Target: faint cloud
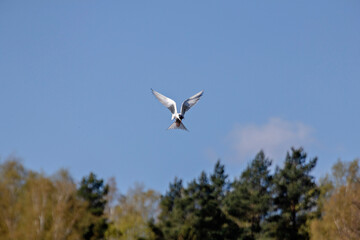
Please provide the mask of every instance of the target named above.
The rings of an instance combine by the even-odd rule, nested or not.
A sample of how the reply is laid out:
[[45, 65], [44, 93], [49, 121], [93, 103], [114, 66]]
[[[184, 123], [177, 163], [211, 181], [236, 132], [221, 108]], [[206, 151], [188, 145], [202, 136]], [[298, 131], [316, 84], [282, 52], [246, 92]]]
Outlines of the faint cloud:
[[208, 147], [209, 148], [204, 149], [204, 155], [210, 162], [214, 163], [218, 160], [220, 159], [219, 154], [214, 150], [216, 149], [212, 148]]
[[291, 122], [278, 118], [271, 118], [265, 125], [258, 125], [252, 124], [243, 126], [241, 125], [236, 126], [231, 132], [230, 137], [232, 144], [237, 153], [236, 159], [241, 162], [246, 161], [255, 157], [256, 153], [263, 149], [266, 155], [275, 161], [283, 160], [287, 151], [293, 146], [296, 147], [305, 147], [314, 142], [313, 134], [313, 130], [311, 127], [299, 122]]

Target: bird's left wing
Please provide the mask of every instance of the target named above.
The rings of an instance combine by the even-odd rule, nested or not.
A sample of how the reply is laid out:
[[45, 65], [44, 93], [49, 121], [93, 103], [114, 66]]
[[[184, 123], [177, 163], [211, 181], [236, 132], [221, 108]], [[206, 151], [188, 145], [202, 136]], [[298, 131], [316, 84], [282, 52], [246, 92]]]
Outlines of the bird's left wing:
[[152, 89], [151, 90], [154, 95], [163, 105], [169, 109], [172, 114], [176, 114], [177, 112], [176, 104], [175, 101], [159, 93]]
[[203, 90], [193, 96], [185, 100], [182, 104], [181, 110], [181, 114], [183, 117], [186, 111], [187, 111], [198, 102], [200, 98], [203, 94], [204, 91]]

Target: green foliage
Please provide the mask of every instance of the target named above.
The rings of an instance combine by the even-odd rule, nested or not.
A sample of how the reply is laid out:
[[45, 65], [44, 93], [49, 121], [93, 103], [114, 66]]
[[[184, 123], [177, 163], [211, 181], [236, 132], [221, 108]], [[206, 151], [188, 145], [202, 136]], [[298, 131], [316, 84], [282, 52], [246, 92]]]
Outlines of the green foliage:
[[304, 239], [309, 239], [308, 227], [306, 224], [309, 219], [312, 215], [312, 211], [314, 210], [319, 193], [319, 191], [315, 183], [314, 177], [309, 174], [315, 166], [318, 158], [307, 160], [307, 156], [302, 148], [298, 149], [292, 148], [292, 152], [290, 156], [289, 152], [286, 157], [284, 167], [281, 169], [277, 168], [274, 177], [274, 200], [275, 214], [272, 218], [273, 235], [278, 239], [287, 239], [291, 240]]
[[266, 235], [266, 231], [264, 228], [271, 206], [272, 199], [271, 197], [272, 177], [270, 174], [271, 161], [265, 157], [265, 155], [261, 150], [242, 174], [239, 180], [235, 180], [233, 184], [233, 190], [227, 195], [226, 202], [226, 210], [236, 221], [243, 231], [240, 239], [257, 239]]
[[159, 224], [158, 225], [150, 224], [151, 228], [152, 228], [156, 238], [163, 239], [164, 237], [176, 239], [181, 229], [185, 215], [184, 208], [184, 201], [182, 201], [182, 196], [184, 193], [184, 191], [181, 179], [175, 178], [174, 182], [169, 184], [169, 191], [167, 191], [165, 195], [161, 197], [160, 204]]
[[43, 174], [27, 171], [17, 159], [11, 159], [0, 165], [0, 239], [12, 240], [19, 239], [29, 240], [34, 239], [51, 239], [55, 240], [70, 239], [79, 239], [80, 235], [78, 228], [80, 221], [86, 214], [85, 207], [78, 198], [76, 192], [76, 185], [71, 178], [66, 170], [61, 170], [52, 177], [47, 177]]
[[232, 239], [236, 238], [239, 229], [234, 222], [228, 218], [222, 210], [223, 200], [229, 188], [229, 184], [227, 181], [227, 175], [225, 175], [224, 166], [218, 161], [215, 166], [214, 171], [210, 178], [203, 172], [198, 179], [194, 180], [188, 184], [187, 188], [183, 188], [181, 180], [175, 179], [174, 183], [170, 184], [170, 190], [162, 197], [160, 205], [162, 211], [159, 217], [159, 223], [156, 225], [152, 225], [152, 229], [156, 229], [156, 239]]
[[83, 233], [83, 239], [88, 240], [103, 239], [108, 226], [107, 220], [104, 215], [104, 212], [107, 201], [106, 199], [109, 189], [108, 185], [105, 185], [102, 179], [97, 179], [95, 174], [90, 173], [88, 177], [84, 177], [81, 182], [80, 186], [78, 190], [78, 194], [87, 204], [87, 211], [89, 212], [88, 217], [83, 219], [83, 225], [81, 226]]
[[116, 186], [114, 178], [107, 184], [92, 173], [82, 179], [78, 187], [67, 171], [61, 170], [51, 177], [25, 169], [18, 159], [12, 158], [0, 164], [0, 240], [33, 239], [45, 240], [50, 239], [56, 240], [97, 239], [119, 240], [123, 239], [146, 240], [225, 239], [264, 240], [287, 239], [291, 240], [308, 239], [322, 240], [329, 239], [342, 239], [351, 240], [360, 239], [360, 173], [359, 160], [348, 162], [338, 161], [333, 167], [331, 174], [320, 180], [320, 187], [317, 186], [311, 173], [318, 159], [308, 159], [306, 153], [301, 149], [292, 149], [287, 155], [283, 167], [278, 168], [271, 174], [271, 162], [261, 150], [234, 182], [229, 181], [223, 164], [218, 161], [210, 175], [203, 172], [184, 187], [182, 180], [177, 178], [170, 184], [167, 192], [162, 196], [150, 189], [145, 191], [143, 186], [138, 185], [119, 197], [116, 193]]
[[126, 195], [122, 195], [118, 200], [117, 204], [113, 206], [111, 213], [109, 217], [111, 223], [109, 231], [107, 232], [107, 236], [112, 239], [125, 239], [134, 240], [152, 238], [152, 231], [148, 223], [152, 219], [156, 217], [158, 212], [158, 202], [160, 197], [158, 193], [153, 190], [145, 190], [143, 185], [137, 184], [134, 187], [129, 189]]

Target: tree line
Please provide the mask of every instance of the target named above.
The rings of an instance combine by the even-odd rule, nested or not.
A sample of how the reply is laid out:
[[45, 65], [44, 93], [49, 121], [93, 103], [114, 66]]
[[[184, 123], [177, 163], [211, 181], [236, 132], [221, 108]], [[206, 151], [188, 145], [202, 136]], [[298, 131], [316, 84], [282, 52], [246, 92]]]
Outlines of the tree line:
[[312, 174], [317, 162], [317, 158], [308, 158], [306, 153], [302, 148], [296, 149], [292, 148], [287, 154], [282, 166], [272, 167], [272, 162], [261, 150], [237, 178], [230, 180], [223, 164], [218, 160], [210, 174], [203, 172], [195, 179], [185, 185], [181, 179], [177, 178], [170, 182], [168, 190], [162, 195], [151, 189], [147, 189], [141, 184], [137, 184], [126, 193], [120, 194], [113, 178], [106, 182], [92, 173], [82, 178], [81, 182], [77, 184], [67, 171], [63, 169], [51, 176], [26, 169], [16, 157], [9, 158], [0, 164], [0, 240], [32, 239], [51, 239], [55, 240], [76, 239], [92, 240], [101, 239], [115, 240], [120, 239], [148, 240], [189, 239], [242, 239], [246, 240], [285, 239], [292, 240], [313, 239], [317, 240], [334, 239], [360, 239], [360, 178], [359, 161], [345, 162], [340, 160], [332, 167], [332, 172], [317, 181]]

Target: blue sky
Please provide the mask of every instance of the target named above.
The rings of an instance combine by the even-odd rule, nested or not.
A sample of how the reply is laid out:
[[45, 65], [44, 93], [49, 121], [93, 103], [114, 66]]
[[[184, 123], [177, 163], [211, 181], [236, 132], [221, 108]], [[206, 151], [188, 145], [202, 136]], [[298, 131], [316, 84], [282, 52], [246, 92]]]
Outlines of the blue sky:
[[[198, 176], [202, 170], [210, 172], [218, 158], [222, 160], [231, 179], [238, 175], [261, 148], [277, 164], [281, 164], [291, 146], [304, 146], [309, 156], [319, 158], [314, 174], [319, 177], [325, 174], [337, 159], [350, 160], [359, 157], [360, 110], [360, 3], [356, 1], [196, 1], [0, 1], [0, 154], [2, 161], [10, 155], [21, 157], [28, 168], [50, 174], [63, 167], [68, 168], [77, 181], [92, 171], [104, 179], [115, 176], [120, 191], [124, 192], [137, 181], [163, 193], [176, 175], [187, 182]], [[204, 88], [204, 96], [196, 106], [187, 113], [184, 123], [190, 132], [164, 130], [171, 124], [170, 113], [151, 95], [150, 87], [180, 103]]]

